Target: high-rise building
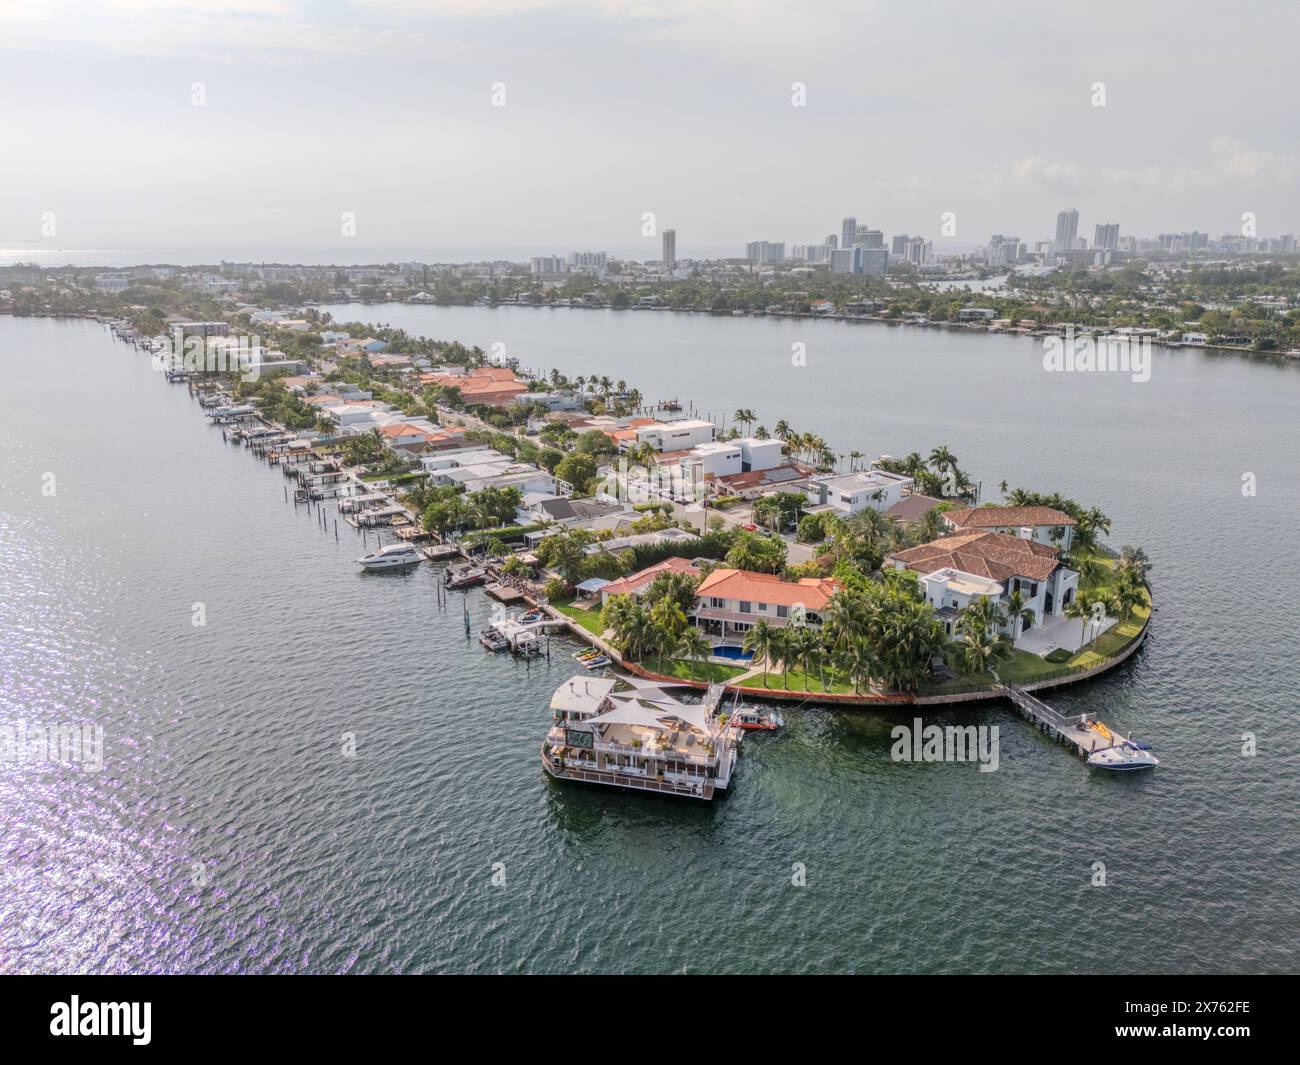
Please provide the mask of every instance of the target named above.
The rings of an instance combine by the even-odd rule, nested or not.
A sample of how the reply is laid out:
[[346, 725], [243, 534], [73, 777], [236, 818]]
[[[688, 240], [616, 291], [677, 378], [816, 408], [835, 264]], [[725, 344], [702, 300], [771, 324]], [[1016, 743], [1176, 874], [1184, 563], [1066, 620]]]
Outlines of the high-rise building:
[[570, 253], [568, 261], [571, 267], [602, 269], [607, 268], [607, 252], [575, 252]]
[[910, 239], [907, 234], [897, 234], [892, 237], [890, 250], [892, 255], [899, 256], [904, 254], [907, 243]]
[[856, 233], [857, 227], [856, 218], [851, 216], [845, 216], [842, 221], [840, 244], [840, 249], [850, 249], [856, 242]]
[[889, 251], [882, 247], [866, 247], [860, 246], [854, 249], [855, 260], [853, 272], [882, 278], [886, 276], [888, 267]]
[[1006, 265], [1015, 262], [1020, 256], [1020, 243], [1018, 237], [995, 234], [990, 239], [988, 247], [987, 262], [990, 267]]
[[536, 275], [559, 274], [567, 273], [568, 268], [566, 260], [559, 256], [541, 256], [531, 258], [531, 274]]
[[849, 274], [855, 272], [855, 248], [836, 249], [830, 252], [831, 271], [836, 274]]
[[665, 229], [662, 235], [662, 260], [665, 266], [671, 270], [676, 268], [676, 234], [675, 229]]
[[861, 225], [856, 227], [854, 244], [869, 248], [884, 248], [883, 231], [873, 230], [866, 226]]
[[835, 234], [829, 234], [824, 241], [825, 246], [831, 249], [834, 249], [838, 247], [838, 236]]
[[1058, 213], [1054, 246], [1056, 251], [1068, 251], [1074, 249], [1077, 235], [1078, 221], [1078, 213], [1077, 209], [1072, 208]]
[[785, 247], [784, 242], [752, 241], [746, 245], [746, 258], [753, 262], [766, 263], [783, 261], [785, 257]]
[[1119, 224], [1098, 224], [1095, 228], [1093, 247], [1102, 250], [1118, 250], [1119, 244]]

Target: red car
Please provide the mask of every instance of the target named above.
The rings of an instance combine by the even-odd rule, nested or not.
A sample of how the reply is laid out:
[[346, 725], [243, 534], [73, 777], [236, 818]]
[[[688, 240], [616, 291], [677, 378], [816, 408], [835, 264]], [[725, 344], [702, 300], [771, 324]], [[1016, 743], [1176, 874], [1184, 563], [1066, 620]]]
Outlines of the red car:
[[740, 527], [746, 531], [753, 532], [758, 531], [758, 526], [752, 522], [750, 523], [745, 523]]

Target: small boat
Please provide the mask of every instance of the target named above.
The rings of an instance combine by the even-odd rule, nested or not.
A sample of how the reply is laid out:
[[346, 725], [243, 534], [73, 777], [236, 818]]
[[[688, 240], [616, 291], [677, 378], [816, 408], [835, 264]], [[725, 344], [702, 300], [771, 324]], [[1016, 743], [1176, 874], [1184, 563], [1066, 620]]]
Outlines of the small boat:
[[483, 583], [487, 576], [483, 569], [471, 568], [453, 574], [449, 570], [446, 579], [446, 583], [448, 587], [455, 589], [471, 587]]
[[1086, 760], [1089, 766], [1115, 771], [1126, 771], [1153, 768], [1159, 764], [1158, 760], [1150, 751], [1128, 742], [1122, 742], [1117, 745], [1093, 752]]
[[593, 648], [588, 649], [573, 653], [572, 657], [579, 661], [585, 661], [600, 657], [603, 653], [599, 649]]
[[508, 649], [508, 640], [495, 628], [490, 627], [481, 631], [479, 638], [481, 644], [490, 651], [496, 653]]
[[519, 620], [523, 624], [532, 624], [543, 620], [547, 617], [544, 612], [540, 610], [532, 610], [522, 614]]
[[581, 661], [581, 665], [586, 669], [590, 671], [602, 668], [610, 664], [610, 659], [603, 654], [598, 657]]
[[422, 561], [423, 557], [416, 548], [406, 543], [395, 543], [384, 546], [357, 559], [358, 563], [365, 568], [371, 570], [392, 568], [416, 564]]
[[307, 489], [301, 487], [294, 490], [294, 503], [304, 503], [308, 502], [310, 497]]
[[734, 710], [734, 718], [739, 727], [746, 730], [774, 731], [784, 725], [784, 721], [780, 714], [773, 710], [763, 710], [747, 707], [742, 707]]

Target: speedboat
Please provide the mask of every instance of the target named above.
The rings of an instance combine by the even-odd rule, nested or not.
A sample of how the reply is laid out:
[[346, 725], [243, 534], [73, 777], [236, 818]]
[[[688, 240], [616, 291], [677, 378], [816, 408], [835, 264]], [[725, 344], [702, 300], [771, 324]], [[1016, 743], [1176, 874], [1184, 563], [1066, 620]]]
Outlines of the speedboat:
[[463, 570], [454, 575], [449, 570], [446, 579], [446, 585], [452, 589], [467, 588], [482, 583], [486, 578], [485, 570], [474, 568]]
[[1116, 771], [1126, 771], [1153, 768], [1159, 764], [1158, 760], [1150, 751], [1130, 742], [1125, 741], [1113, 746], [1096, 751], [1089, 755], [1087, 762], [1089, 766]]
[[507, 638], [492, 626], [481, 631], [479, 636], [480, 642], [483, 646], [494, 653], [506, 650], [509, 645]]
[[423, 557], [415, 547], [406, 543], [394, 543], [380, 548], [355, 560], [366, 569], [385, 569], [416, 564], [422, 561]]
[[610, 659], [603, 654], [595, 658], [582, 660], [580, 663], [585, 669], [592, 671], [602, 668], [610, 664]]
[[780, 714], [773, 710], [762, 710], [743, 706], [735, 711], [735, 719], [740, 728], [747, 730], [773, 731], [783, 726], [784, 722]]

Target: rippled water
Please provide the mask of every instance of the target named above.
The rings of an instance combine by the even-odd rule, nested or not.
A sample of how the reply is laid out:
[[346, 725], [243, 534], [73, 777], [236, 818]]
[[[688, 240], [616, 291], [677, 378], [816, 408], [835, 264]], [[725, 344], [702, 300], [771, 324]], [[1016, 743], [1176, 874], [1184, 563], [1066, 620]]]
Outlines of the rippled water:
[[[339, 540], [284, 501], [284, 478], [211, 430], [187, 396], [94, 324], [0, 319], [0, 723], [99, 723], [105, 731], [104, 770], [0, 764], [0, 968], [4, 971], [965, 971], [1292, 970], [1298, 921], [1295, 605], [1299, 374], [1292, 368], [1199, 354], [1159, 355], [1150, 385], [1122, 388], [1109, 380], [1043, 381], [1024, 342], [868, 327], [569, 312], [367, 308], [376, 317], [435, 335], [509, 344], [530, 363], [626, 378], [646, 391], [756, 408], [849, 446], [900, 452], [945, 441], [979, 477], [1055, 489], [1101, 504], [1116, 521], [1115, 541], [1144, 543], [1154, 560], [1159, 612], [1149, 645], [1118, 673], [1053, 700], [1100, 710], [1155, 742], [1165, 764], [1152, 776], [1103, 778], [998, 707], [972, 713], [1001, 729], [1001, 769], [891, 763], [889, 727], [911, 716], [793, 710], [782, 734], [747, 739], [733, 795], [709, 805], [556, 784], [542, 775], [537, 754], [550, 691], [572, 672], [565, 647], [531, 668], [466, 643], [462, 601], [477, 632], [490, 610], [480, 591], [438, 610], [433, 566], [407, 576], [358, 574], [359, 537], [342, 525]], [[803, 377], [757, 361], [788, 350], [796, 333], [809, 344]], [[1243, 469], [1257, 473], [1260, 494], [1248, 500], [1237, 490]], [[1241, 732], [1258, 733], [1259, 757], [1239, 757]], [[1089, 887], [1095, 861], [1106, 863], [1109, 887]], [[807, 887], [789, 886], [793, 863], [806, 863]], [[356, 734], [357, 756], [343, 758], [344, 733]]]

